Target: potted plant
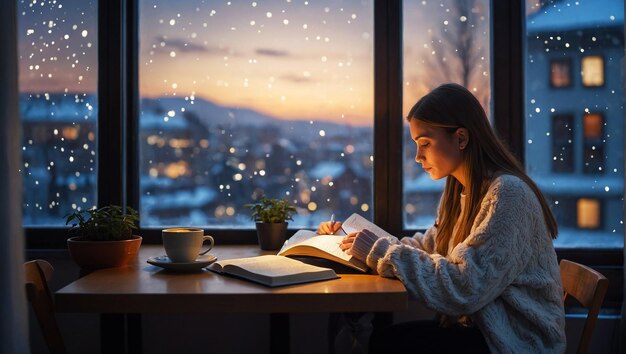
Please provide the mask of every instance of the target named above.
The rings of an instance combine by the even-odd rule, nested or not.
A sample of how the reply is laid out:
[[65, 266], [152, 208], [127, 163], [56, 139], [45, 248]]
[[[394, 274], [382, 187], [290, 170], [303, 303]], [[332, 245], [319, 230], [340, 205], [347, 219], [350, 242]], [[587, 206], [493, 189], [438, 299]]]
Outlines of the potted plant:
[[137, 229], [139, 218], [137, 211], [129, 207], [124, 211], [121, 206], [110, 205], [99, 208], [72, 212], [66, 216], [66, 225], [72, 224], [69, 233], [75, 235], [67, 240], [68, 249], [73, 259], [83, 269], [94, 269], [126, 266], [137, 254], [142, 241], [142, 237], [133, 235], [133, 230]]
[[275, 250], [280, 248], [284, 242], [288, 225], [287, 221], [292, 219], [292, 215], [297, 212], [295, 206], [289, 204], [286, 199], [268, 198], [261, 196], [255, 203], [245, 204], [251, 211], [251, 219], [256, 222], [256, 229], [260, 247], [264, 250]]

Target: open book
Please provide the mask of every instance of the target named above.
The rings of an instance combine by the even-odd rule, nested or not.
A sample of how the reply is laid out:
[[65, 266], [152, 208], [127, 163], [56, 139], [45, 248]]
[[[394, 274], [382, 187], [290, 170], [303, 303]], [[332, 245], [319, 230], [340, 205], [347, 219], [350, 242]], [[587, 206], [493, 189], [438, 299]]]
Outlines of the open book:
[[290, 258], [274, 255], [265, 255], [254, 257], [222, 260], [214, 262], [206, 268], [221, 274], [227, 274], [239, 277], [271, 287], [302, 283], [325, 280], [338, 278], [334, 270], [310, 265]]
[[[368, 268], [367, 265], [340, 249], [339, 245], [344, 235], [317, 235], [315, 231], [305, 230], [299, 230], [289, 239], [285, 243], [277, 255], [284, 256], [303, 256], [323, 258], [339, 263], [362, 272], [366, 272]], [[387, 236], [391, 237], [391, 235], [379, 227], [358, 214], [353, 214], [343, 222], [342, 228], [346, 233], [350, 233], [364, 229], [368, 229], [380, 237]]]

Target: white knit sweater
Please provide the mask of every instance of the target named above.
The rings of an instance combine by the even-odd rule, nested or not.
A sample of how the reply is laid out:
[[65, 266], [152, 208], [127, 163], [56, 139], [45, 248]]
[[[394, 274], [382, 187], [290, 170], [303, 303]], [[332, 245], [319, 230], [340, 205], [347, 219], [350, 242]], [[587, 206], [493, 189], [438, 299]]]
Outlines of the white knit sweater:
[[367, 256], [367, 264], [382, 276], [399, 278], [404, 284], [410, 295], [433, 310], [449, 316], [469, 315], [472, 321], [481, 331], [492, 353], [564, 353], [566, 344], [564, 326], [565, 322], [559, 268], [551, 237], [547, 229], [540, 204], [530, 187], [516, 176], [502, 175], [493, 180], [481, 204], [481, 208], [472, 226], [470, 235], [445, 257], [435, 252], [436, 227], [432, 227], [423, 234], [403, 238], [401, 242], [394, 238], [381, 238], [376, 241]]

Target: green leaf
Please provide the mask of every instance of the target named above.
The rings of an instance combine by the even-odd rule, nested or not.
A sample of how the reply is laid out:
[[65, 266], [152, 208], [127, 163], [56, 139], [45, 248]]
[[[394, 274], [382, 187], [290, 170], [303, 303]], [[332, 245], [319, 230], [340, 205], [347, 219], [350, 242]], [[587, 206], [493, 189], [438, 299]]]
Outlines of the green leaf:
[[292, 215], [296, 213], [297, 209], [292, 205], [290, 205], [286, 198], [281, 199], [273, 198], [269, 198], [262, 196], [254, 203], [243, 204], [243, 205], [251, 210], [251, 219], [257, 222], [272, 223], [282, 223], [292, 219]]
[[90, 240], [119, 240], [130, 239], [132, 236], [132, 230], [137, 229], [139, 220], [138, 212], [134, 208], [126, 207], [126, 213], [121, 206], [113, 205], [110, 205], [99, 208], [95, 208], [90, 210], [74, 211], [66, 216], [66, 225], [77, 219], [78, 223], [73, 223], [69, 231], [77, 236], [80, 236]]

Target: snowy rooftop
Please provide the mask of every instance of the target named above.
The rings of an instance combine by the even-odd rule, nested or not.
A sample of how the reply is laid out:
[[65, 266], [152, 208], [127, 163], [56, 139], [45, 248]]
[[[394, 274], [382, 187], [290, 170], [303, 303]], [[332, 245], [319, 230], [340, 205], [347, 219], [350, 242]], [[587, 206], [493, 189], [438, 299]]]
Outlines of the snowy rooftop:
[[77, 98], [75, 95], [49, 94], [43, 94], [38, 97], [34, 96], [23, 95], [20, 98], [20, 109], [22, 116], [22, 120], [28, 122], [56, 122], [69, 123], [89, 121], [93, 122], [98, 113], [97, 106], [97, 96], [91, 96], [81, 97]]
[[188, 124], [186, 119], [181, 116], [170, 117], [166, 115], [162, 114], [158, 114], [153, 111], [141, 113], [140, 121], [140, 125], [141, 129], [157, 131], [158, 130], [171, 130], [176, 129], [183, 130], [188, 128]]
[[[613, 196], [622, 195], [624, 190], [623, 185], [623, 181], [621, 177], [594, 176], [568, 175], [554, 175], [550, 176], [530, 176], [544, 193], [552, 194], [578, 196], [582, 194], [589, 196]], [[418, 178], [406, 181], [404, 189], [406, 193], [435, 192], [441, 192], [445, 185], [445, 178], [437, 181], [432, 180], [428, 174], [422, 173]]]
[[308, 174], [313, 178], [320, 179], [330, 176], [328, 177], [336, 178], [340, 176], [344, 173], [346, 169], [346, 165], [342, 163], [336, 162], [323, 162], [316, 165]]
[[186, 190], [165, 194], [142, 196], [142, 207], [146, 208], [148, 211], [161, 209], [194, 208], [200, 208], [212, 202], [217, 196], [217, 192], [210, 188], [206, 187], [198, 187], [191, 191]]
[[544, 193], [552, 193], [561, 195], [582, 196], [580, 195], [597, 196], [614, 196], [623, 194], [623, 179], [620, 177], [592, 176], [570, 175], [554, 176], [530, 176]]
[[409, 180], [405, 180], [404, 187], [405, 193], [434, 192], [439, 192], [443, 191], [445, 184], [446, 179], [433, 180], [428, 173], [422, 173], [415, 179]]
[[554, 31], [562, 31], [591, 28], [596, 28], [616, 26], [622, 26], [624, 22], [624, 5], [623, 1], [611, 0], [583, 0], [571, 1], [565, 0], [549, 5], [528, 17], [527, 26], [527, 32], [532, 33]]

